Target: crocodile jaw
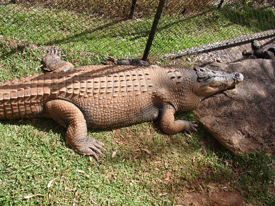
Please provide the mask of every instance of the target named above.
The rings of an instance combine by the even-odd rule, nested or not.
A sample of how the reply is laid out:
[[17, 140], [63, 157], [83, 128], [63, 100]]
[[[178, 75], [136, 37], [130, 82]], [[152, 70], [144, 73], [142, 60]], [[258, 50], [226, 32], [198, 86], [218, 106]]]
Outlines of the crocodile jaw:
[[197, 76], [197, 81], [194, 86], [193, 88], [193, 92], [202, 99], [206, 98], [216, 93], [232, 88], [237, 84], [243, 81], [244, 80], [244, 76], [240, 73], [234, 72], [236, 73], [228, 73], [220, 71], [214, 71], [204, 68], [195, 68], [194, 71], [196, 72]]

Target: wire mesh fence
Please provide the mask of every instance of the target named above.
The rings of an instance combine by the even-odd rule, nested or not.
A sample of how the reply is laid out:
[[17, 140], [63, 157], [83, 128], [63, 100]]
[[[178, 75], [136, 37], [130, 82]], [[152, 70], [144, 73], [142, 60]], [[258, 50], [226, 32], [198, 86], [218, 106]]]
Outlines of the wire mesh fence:
[[[98, 63], [110, 56], [117, 58], [132, 57], [141, 58], [143, 54], [159, 1], [155, 0], [137, 0], [132, 20], [129, 17], [133, 1], [127, 0], [30, 0], [13, 1], [0, 0], [0, 27], [2, 58], [6, 55], [20, 52], [26, 48], [31, 47], [38, 50], [42, 50], [55, 45], [66, 53], [66, 58], [71, 59], [77, 65]], [[246, 35], [244, 39], [258, 32], [269, 31], [267, 36], [274, 36], [275, 18], [275, 4], [273, 0], [256, 0], [252, 1], [234, 0], [172, 0], [166, 1], [150, 52], [149, 58], [151, 62], [173, 54], [185, 54], [186, 49], [190, 53], [190, 48], [200, 49], [202, 45], [214, 44], [218, 42], [226, 41]]]

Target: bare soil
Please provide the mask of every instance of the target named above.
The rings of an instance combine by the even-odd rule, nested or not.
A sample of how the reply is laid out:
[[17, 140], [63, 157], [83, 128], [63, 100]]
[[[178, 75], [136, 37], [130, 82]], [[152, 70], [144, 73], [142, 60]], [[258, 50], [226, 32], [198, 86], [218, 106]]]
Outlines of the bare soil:
[[189, 205], [196, 206], [253, 206], [244, 202], [245, 198], [239, 194], [238, 194], [231, 192], [224, 191], [220, 190], [222, 191], [214, 191], [207, 195], [205, 194], [197, 193], [199, 192], [188, 193], [185, 195], [186, 201]]

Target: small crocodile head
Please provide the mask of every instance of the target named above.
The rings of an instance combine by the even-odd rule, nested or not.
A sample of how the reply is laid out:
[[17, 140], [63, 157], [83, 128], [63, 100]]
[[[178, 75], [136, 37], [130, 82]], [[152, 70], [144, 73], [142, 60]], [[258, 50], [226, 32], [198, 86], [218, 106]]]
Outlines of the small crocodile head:
[[234, 88], [235, 85], [243, 81], [244, 77], [241, 73], [228, 73], [220, 71], [215, 71], [204, 68], [196, 67], [198, 68], [194, 68], [195, 73], [196, 71], [197, 77], [197, 81], [193, 88], [194, 93], [202, 99], [206, 98], [214, 94], [227, 89]]

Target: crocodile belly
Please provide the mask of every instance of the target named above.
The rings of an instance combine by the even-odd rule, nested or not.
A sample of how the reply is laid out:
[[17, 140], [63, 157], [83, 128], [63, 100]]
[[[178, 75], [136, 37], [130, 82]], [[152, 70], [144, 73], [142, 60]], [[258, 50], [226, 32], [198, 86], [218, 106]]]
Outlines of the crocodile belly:
[[129, 96], [117, 98], [108, 98], [108, 96], [103, 96], [96, 99], [79, 99], [73, 101], [80, 109], [83, 113], [87, 123], [88, 128], [94, 129], [113, 128], [124, 126], [128, 126], [134, 124], [153, 120], [157, 118], [159, 113], [159, 109], [152, 103], [151, 98], [146, 95], [142, 96]]

